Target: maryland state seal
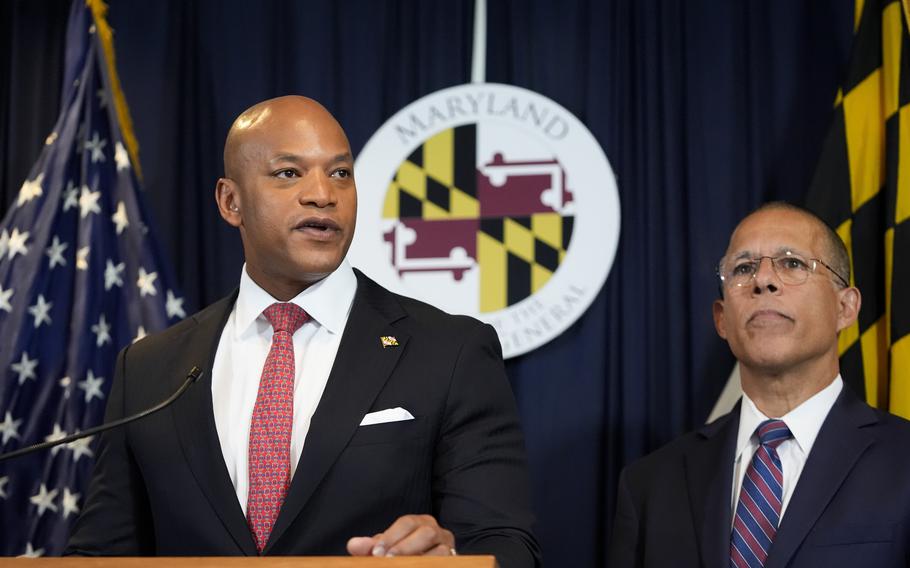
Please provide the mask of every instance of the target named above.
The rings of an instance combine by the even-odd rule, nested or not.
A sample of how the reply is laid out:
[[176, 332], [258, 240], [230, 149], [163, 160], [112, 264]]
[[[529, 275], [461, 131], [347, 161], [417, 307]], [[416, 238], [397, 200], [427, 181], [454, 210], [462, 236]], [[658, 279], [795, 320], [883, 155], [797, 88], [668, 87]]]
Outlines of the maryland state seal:
[[494, 84], [470, 84], [437, 91], [414, 102], [391, 117], [367, 143], [354, 165], [360, 199], [356, 235], [349, 254], [350, 261], [388, 288], [428, 302], [452, 313], [470, 314], [493, 325], [499, 335], [505, 357], [516, 356], [540, 346], [564, 331], [587, 309], [605, 282], [615, 255], [620, 228], [619, 200], [614, 174], [600, 146], [584, 125], [560, 105], [534, 92], [513, 86]]

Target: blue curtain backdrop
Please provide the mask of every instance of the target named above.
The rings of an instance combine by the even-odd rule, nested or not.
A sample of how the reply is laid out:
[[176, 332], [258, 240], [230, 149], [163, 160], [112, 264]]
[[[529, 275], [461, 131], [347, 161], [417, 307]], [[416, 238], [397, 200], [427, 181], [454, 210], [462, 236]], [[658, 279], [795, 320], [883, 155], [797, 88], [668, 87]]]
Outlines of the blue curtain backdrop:
[[[507, 364], [527, 435], [540, 542], [550, 565], [604, 566], [618, 472], [622, 466], [704, 421], [732, 368], [733, 358], [714, 332], [709, 307], [716, 294], [713, 268], [737, 219], [769, 198], [801, 202], [814, 169], [850, 48], [854, 6], [849, 0], [766, 1], [650, 0], [580, 1], [488, 0], [487, 80], [527, 87], [555, 100], [584, 121], [602, 145], [617, 174], [623, 227], [617, 257], [605, 288], [583, 318], [553, 342]], [[218, 218], [211, 193], [220, 174], [222, 142], [233, 117], [252, 103], [271, 96], [302, 92], [325, 103], [346, 128], [355, 153], [391, 114], [426, 93], [470, 81], [473, 1], [422, 1], [166, 0], [151, 2], [109, 1], [119, 71], [136, 127], [147, 193], [161, 237], [191, 306], [205, 306], [236, 286], [242, 260], [239, 237]], [[0, 6], [0, 208], [10, 205], [53, 124], [59, 100], [67, 0], [11, 0]]]

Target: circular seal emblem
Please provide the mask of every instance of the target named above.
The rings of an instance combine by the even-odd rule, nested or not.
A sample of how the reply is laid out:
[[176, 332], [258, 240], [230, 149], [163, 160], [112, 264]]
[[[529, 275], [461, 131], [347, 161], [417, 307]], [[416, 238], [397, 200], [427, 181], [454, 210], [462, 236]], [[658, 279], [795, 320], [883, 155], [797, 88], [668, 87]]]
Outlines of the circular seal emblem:
[[470, 84], [445, 89], [425, 96], [392, 116], [368, 141], [355, 163], [359, 199], [356, 234], [348, 256], [353, 263], [390, 290], [431, 303], [448, 312], [471, 315], [491, 324], [498, 332], [505, 358], [523, 354], [553, 339], [579, 318], [600, 291], [613, 262], [619, 238], [620, 212], [618, 193], [612, 169], [595, 138], [581, 122], [557, 103], [532, 91], [502, 84]]

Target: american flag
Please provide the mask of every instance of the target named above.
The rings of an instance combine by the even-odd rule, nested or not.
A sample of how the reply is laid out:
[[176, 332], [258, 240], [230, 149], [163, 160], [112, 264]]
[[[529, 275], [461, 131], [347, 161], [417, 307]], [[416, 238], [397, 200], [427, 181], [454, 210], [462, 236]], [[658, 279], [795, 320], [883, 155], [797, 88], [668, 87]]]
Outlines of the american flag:
[[[151, 232], [138, 186], [135, 160], [131, 158], [131, 126], [113, 63], [111, 32], [104, 18], [106, 7], [100, 0], [74, 0], [69, 18], [61, 113], [26, 181], [0, 225], [0, 453], [59, 437], [101, 423], [117, 354], [122, 347], [185, 317], [183, 301], [173, 289], [173, 281]], [[0, 554], [11, 556], [58, 555], [64, 548], [72, 523], [79, 514], [94, 458], [96, 440], [86, 439], [0, 464]]]

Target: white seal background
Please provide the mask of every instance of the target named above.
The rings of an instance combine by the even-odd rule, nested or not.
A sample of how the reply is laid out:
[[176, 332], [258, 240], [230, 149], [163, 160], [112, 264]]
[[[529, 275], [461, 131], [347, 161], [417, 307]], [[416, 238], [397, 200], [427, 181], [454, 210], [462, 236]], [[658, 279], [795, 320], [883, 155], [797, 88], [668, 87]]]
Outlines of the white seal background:
[[[520, 355], [547, 343], [573, 324], [592, 303], [608, 276], [619, 243], [620, 207], [615, 177], [605, 154], [589, 130], [577, 118], [555, 102], [533, 91], [505, 84], [474, 83], [437, 91], [417, 100], [391, 117], [369, 140], [354, 163], [359, 200], [355, 235], [348, 257], [351, 263], [388, 289], [432, 304], [448, 312], [470, 315], [489, 323], [497, 330], [506, 358]], [[477, 124], [477, 166], [489, 159], [486, 148], [502, 152], [506, 160], [527, 160], [526, 148], [546, 148], [546, 155], [533, 155], [535, 159], [557, 159], [566, 173], [566, 186], [573, 198], [574, 228], [565, 258], [548, 282], [537, 292], [518, 303], [496, 312], [479, 312], [478, 267], [471, 268], [458, 283], [449, 273], [407, 273], [401, 277], [391, 262], [391, 245], [382, 237], [395, 221], [381, 218], [388, 187], [401, 163], [419, 146], [440, 131], [471, 123]], [[484, 140], [484, 132], [513, 132], [521, 136], [510, 142], [498, 134], [494, 143]]]

